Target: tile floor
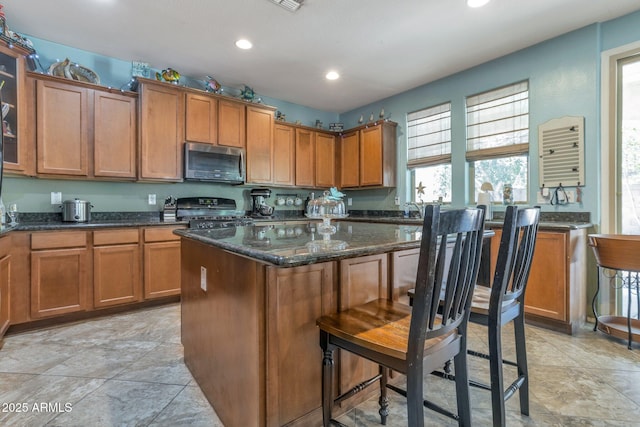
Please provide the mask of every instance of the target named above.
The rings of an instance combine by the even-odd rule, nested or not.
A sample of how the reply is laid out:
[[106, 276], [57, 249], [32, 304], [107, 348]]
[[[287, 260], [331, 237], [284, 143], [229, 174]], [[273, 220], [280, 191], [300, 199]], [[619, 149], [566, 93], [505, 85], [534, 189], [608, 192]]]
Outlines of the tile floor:
[[[8, 336], [0, 353], [0, 425], [25, 427], [50, 426], [223, 426], [185, 367], [180, 339], [180, 309], [178, 303], [164, 306], [31, 332]], [[527, 329], [528, 348], [531, 382], [531, 417], [519, 415], [517, 396], [507, 403], [508, 426], [640, 426], [640, 346], [628, 351], [625, 343], [593, 332], [588, 325], [573, 337], [533, 327]], [[338, 419], [348, 426], [379, 426], [376, 399], [371, 399]], [[428, 375], [425, 381], [429, 398], [455, 411], [455, 394], [452, 382]], [[490, 398], [487, 391], [471, 389], [473, 425], [491, 426]], [[402, 399], [390, 392], [392, 403], [388, 426], [406, 426], [406, 407]], [[472, 378], [487, 380], [486, 362], [475, 358], [469, 359]], [[483, 351], [484, 333], [481, 327], [471, 325], [470, 347]], [[426, 410], [425, 418], [427, 426], [448, 426], [457, 423]], [[511, 334], [504, 334], [506, 353], [513, 354]]]

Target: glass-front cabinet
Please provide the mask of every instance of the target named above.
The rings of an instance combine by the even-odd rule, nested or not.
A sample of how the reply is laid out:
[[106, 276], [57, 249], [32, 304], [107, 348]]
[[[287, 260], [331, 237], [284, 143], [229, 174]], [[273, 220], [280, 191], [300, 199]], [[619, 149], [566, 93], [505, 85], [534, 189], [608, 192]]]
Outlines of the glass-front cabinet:
[[26, 108], [25, 101], [25, 56], [31, 53], [18, 46], [8, 47], [4, 42], [0, 40], [0, 88], [3, 140], [4, 162], [4, 171], [9, 172], [24, 173], [26, 165], [27, 147], [20, 141], [27, 140], [23, 137], [26, 127], [24, 121]]

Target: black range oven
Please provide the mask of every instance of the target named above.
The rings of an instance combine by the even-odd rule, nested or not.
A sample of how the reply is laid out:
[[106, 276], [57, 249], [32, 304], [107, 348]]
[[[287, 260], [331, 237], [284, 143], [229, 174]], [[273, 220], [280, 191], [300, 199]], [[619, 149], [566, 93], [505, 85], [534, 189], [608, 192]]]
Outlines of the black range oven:
[[238, 211], [235, 200], [226, 198], [214, 197], [187, 197], [185, 198], [178, 198], [176, 202], [176, 218], [181, 221], [189, 221], [189, 228], [204, 229], [213, 229], [252, 224], [253, 220], [246, 215], [244, 211]]

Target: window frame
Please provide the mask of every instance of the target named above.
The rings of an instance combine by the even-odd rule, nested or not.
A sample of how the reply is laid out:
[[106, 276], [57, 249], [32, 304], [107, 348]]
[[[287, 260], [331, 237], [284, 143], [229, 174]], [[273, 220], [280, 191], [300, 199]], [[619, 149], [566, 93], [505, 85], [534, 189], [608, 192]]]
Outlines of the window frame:
[[[465, 97], [465, 159], [467, 166], [468, 200], [477, 202], [477, 195], [480, 191], [475, 182], [476, 172], [475, 162], [477, 161], [525, 156], [527, 160], [527, 168], [525, 190], [526, 199], [513, 202], [517, 204], [529, 204], [529, 191], [531, 178], [530, 145], [531, 126], [530, 121], [530, 85], [527, 79], [471, 95]], [[489, 122], [479, 122], [469, 125], [469, 103], [474, 97], [473, 107], [498, 100], [507, 97], [511, 97], [526, 91], [526, 114], [515, 115], [500, 117], [495, 120], [513, 119], [517, 123], [516, 117], [526, 116], [527, 142], [507, 144], [483, 148], [469, 149], [470, 142], [469, 131], [470, 127]], [[500, 134], [516, 133], [522, 132], [523, 128], [509, 130]], [[501, 204], [502, 197], [494, 197], [492, 204]], [[484, 97], [488, 100], [481, 102], [477, 100]], [[525, 87], [525, 90], [518, 91], [518, 87]], [[516, 103], [524, 99], [515, 99]], [[496, 189], [497, 183], [492, 183]], [[498, 95], [502, 92], [502, 98]], [[474, 139], [479, 138], [475, 135]]]

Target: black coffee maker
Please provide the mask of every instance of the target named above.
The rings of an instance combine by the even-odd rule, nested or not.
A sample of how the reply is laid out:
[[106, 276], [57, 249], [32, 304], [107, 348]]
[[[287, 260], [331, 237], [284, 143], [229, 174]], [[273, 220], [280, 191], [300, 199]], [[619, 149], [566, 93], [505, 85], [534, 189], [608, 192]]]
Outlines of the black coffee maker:
[[267, 188], [255, 188], [250, 191], [250, 195], [252, 199], [252, 206], [251, 217], [269, 217], [273, 214], [274, 208], [266, 204], [266, 199], [270, 197], [271, 193], [271, 190]]

